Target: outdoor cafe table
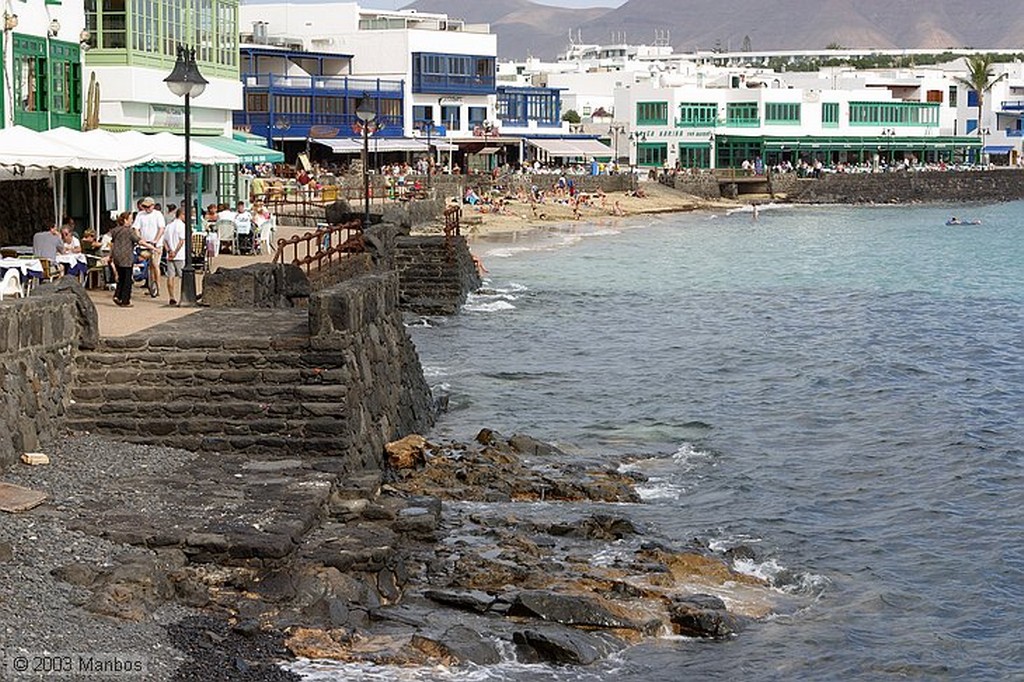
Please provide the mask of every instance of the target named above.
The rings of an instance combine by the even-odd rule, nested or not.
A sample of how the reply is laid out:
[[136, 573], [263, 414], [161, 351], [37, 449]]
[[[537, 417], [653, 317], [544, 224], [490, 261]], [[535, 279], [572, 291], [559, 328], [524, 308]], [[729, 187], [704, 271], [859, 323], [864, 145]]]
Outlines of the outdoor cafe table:
[[84, 275], [88, 268], [88, 262], [85, 254], [81, 253], [73, 253], [69, 254], [57, 254], [55, 259], [56, 263], [67, 266], [67, 274], [73, 276]]
[[20, 271], [22, 282], [25, 283], [29, 277], [43, 280], [43, 267], [40, 259], [28, 258], [0, 258], [0, 276], [9, 269], [16, 268]]

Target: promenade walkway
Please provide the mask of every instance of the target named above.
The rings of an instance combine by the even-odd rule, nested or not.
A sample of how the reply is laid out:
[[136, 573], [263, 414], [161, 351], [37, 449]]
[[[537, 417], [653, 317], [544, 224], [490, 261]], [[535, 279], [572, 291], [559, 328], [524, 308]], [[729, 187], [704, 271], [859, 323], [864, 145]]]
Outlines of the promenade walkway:
[[[99, 322], [100, 337], [115, 337], [126, 336], [162, 323], [191, 315], [202, 308], [173, 307], [169, 305], [165, 279], [161, 279], [161, 289], [159, 298], [151, 298], [142, 286], [136, 286], [132, 294], [133, 308], [120, 308], [113, 303], [113, 292], [109, 290], [89, 290], [88, 294], [96, 306]], [[214, 259], [214, 267], [240, 268], [255, 263], [272, 261], [272, 256], [268, 254], [249, 256], [223, 254]], [[308, 228], [280, 227], [276, 237], [290, 238], [293, 234], [303, 234]], [[201, 291], [202, 275], [198, 274], [197, 288]]]

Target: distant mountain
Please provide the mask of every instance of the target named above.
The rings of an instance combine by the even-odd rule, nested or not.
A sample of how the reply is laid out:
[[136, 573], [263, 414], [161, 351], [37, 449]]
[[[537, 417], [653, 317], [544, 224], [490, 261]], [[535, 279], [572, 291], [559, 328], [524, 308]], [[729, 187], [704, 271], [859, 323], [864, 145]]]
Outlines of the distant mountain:
[[488, 23], [498, 36], [499, 56], [506, 59], [516, 59], [531, 56], [552, 59], [568, 45], [571, 31], [610, 12], [609, 8], [572, 9], [553, 7], [538, 4], [525, 0], [504, 0], [497, 2], [478, 0], [419, 0], [406, 7], [424, 12], [438, 12], [473, 23]]
[[568, 45], [570, 32], [587, 43], [627, 42], [649, 44], [662, 35], [678, 50], [711, 49], [740, 50], [748, 38], [752, 49], [821, 49], [833, 44], [853, 48], [915, 48], [994, 47], [1024, 51], [1024, 17], [1020, 0], [797, 0], [630, 0], [617, 9], [574, 10], [548, 7], [525, 0], [485, 2], [478, 0], [419, 0], [409, 6], [423, 11], [442, 12], [475, 23], [489, 23], [497, 34], [499, 53], [503, 58], [521, 58], [529, 55], [551, 59]]

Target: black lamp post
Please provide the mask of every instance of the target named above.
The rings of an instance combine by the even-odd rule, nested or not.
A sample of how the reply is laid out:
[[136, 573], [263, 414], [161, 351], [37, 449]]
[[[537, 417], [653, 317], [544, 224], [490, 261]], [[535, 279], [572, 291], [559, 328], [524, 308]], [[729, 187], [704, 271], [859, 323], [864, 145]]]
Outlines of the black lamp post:
[[377, 113], [372, 101], [369, 96], [365, 95], [356, 108], [356, 116], [361, 122], [363, 138], [362, 164], [363, 182], [364, 214], [363, 226], [364, 230], [370, 228], [370, 207], [368, 163], [369, 159], [368, 141], [369, 127], [376, 118]]
[[185, 264], [182, 275], [180, 302], [181, 306], [195, 306], [197, 301], [195, 273], [192, 249], [192, 183], [190, 149], [191, 123], [190, 99], [202, 94], [208, 82], [200, 73], [195, 58], [195, 49], [178, 44], [177, 59], [171, 74], [163, 80], [174, 95], [184, 98], [184, 130], [185, 152], [184, 161], [185, 177], [184, 181], [185, 249]]

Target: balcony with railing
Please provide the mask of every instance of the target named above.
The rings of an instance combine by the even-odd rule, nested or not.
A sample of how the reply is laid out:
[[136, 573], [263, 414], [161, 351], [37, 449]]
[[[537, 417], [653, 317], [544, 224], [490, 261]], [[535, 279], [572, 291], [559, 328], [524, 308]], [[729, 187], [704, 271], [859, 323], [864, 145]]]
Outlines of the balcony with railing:
[[[235, 111], [233, 117], [234, 127], [268, 139], [287, 139], [360, 137], [356, 124], [358, 120], [354, 113], [339, 114], [304, 112], [255, 112]], [[380, 115], [377, 120], [377, 129], [373, 136], [385, 138], [403, 137], [404, 133], [404, 121], [402, 115]]]
[[496, 81], [495, 56], [428, 53], [414, 53], [412, 68], [412, 92], [417, 93], [461, 95], [489, 95], [496, 93]]
[[1001, 101], [1001, 110], [1011, 112], [1024, 112], [1024, 100], [1020, 99], [1016, 100]]
[[286, 91], [290, 93], [297, 90], [320, 91], [341, 94], [360, 96], [364, 93], [388, 93], [400, 95], [404, 92], [404, 81], [396, 80], [334, 76], [284, 75], [268, 73], [261, 74], [244, 74], [241, 79], [246, 90]]

